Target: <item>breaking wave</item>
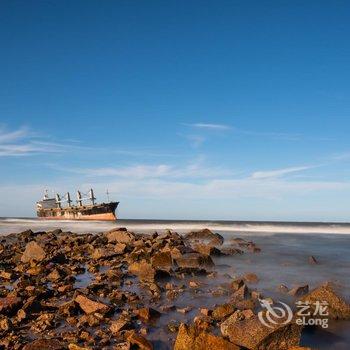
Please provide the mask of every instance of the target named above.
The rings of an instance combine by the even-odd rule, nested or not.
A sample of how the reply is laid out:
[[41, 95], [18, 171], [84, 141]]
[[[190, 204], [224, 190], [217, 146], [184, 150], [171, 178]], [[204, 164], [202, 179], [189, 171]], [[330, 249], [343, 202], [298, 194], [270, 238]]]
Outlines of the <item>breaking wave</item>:
[[267, 235], [286, 233], [297, 234], [350, 234], [350, 224], [332, 223], [301, 223], [279, 222], [254, 222], [232, 221], [183, 221], [143, 220], [119, 220], [116, 222], [110, 222], [96, 221], [92, 222], [86, 221], [59, 221], [44, 221], [33, 218], [2, 218], [0, 221], [0, 235], [23, 231], [29, 229], [35, 231], [44, 230], [50, 230], [60, 228], [67, 231], [78, 232], [89, 232], [93, 233], [97, 232], [106, 231], [116, 227], [125, 227], [136, 232], [150, 232], [156, 230], [160, 230], [171, 229], [180, 232], [186, 232], [199, 229], [208, 228], [214, 231], [225, 232], [233, 232], [242, 234], [247, 233], [257, 233]]

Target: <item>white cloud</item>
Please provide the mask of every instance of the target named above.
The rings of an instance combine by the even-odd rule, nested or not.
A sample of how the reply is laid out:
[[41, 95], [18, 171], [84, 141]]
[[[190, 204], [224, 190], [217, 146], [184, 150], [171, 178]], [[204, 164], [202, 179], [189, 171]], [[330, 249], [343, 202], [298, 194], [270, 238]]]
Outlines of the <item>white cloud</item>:
[[195, 128], [211, 130], [227, 130], [231, 129], [231, 126], [223, 124], [204, 123], [203, 123], [196, 123], [192, 124], [187, 124], [187, 125]]
[[257, 171], [255, 172], [250, 176], [254, 179], [262, 179], [275, 178], [283, 176], [292, 173], [298, 172], [312, 168], [316, 167], [314, 166], [300, 166], [298, 167], [291, 167], [266, 171]]

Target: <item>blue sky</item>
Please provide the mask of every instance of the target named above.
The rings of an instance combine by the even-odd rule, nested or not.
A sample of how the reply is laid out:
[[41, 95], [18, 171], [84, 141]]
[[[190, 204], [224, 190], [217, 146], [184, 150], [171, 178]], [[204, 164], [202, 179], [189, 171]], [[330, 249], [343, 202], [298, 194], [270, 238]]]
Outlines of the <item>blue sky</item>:
[[112, 198], [121, 201], [119, 216], [126, 218], [350, 221], [350, 65], [350, 4], [346, 1], [156, 1], [30, 1], [2, 0], [0, 6], [0, 216], [35, 216], [34, 204], [45, 188], [63, 193], [68, 190], [95, 188], [97, 198], [103, 201], [107, 187]]

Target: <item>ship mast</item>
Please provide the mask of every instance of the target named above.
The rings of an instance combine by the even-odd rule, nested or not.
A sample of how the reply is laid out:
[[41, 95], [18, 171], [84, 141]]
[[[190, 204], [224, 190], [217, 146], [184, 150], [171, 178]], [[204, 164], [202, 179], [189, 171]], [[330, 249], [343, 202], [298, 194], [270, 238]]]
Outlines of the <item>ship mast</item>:
[[81, 193], [78, 189], [77, 194], [77, 202], [79, 206], [82, 206], [82, 198]]
[[95, 204], [96, 197], [95, 199], [94, 194], [92, 187], [89, 192], [89, 197], [92, 203], [92, 205], [96, 205]]

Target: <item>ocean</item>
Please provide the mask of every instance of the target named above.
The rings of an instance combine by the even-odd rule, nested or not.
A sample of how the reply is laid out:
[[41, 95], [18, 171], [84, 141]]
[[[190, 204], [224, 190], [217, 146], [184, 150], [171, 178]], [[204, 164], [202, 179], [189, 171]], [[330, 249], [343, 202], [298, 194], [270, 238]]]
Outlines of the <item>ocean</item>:
[[[229, 242], [230, 238], [238, 237], [255, 242], [261, 249], [261, 253], [224, 257], [214, 257], [214, 261], [219, 271], [224, 275], [229, 275], [233, 278], [248, 272], [255, 273], [259, 278], [259, 282], [254, 287], [265, 295], [284, 302], [293, 303], [291, 299], [277, 291], [279, 285], [283, 284], [290, 288], [300, 285], [308, 284], [311, 289], [316, 287], [325, 282], [331, 282], [337, 286], [337, 290], [346, 300], [350, 302], [350, 224], [322, 223], [261, 222], [217, 221], [177, 221], [147, 220], [120, 220], [116, 222], [60, 221], [45, 221], [29, 218], [1, 218], [0, 223], [0, 235], [19, 232], [29, 229], [36, 231], [44, 231], [59, 228], [65, 231], [84, 233], [94, 233], [106, 231], [116, 227], [127, 227], [129, 231], [149, 233], [169, 229], [182, 233], [207, 228], [219, 233]], [[331, 324], [327, 330], [311, 329], [303, 334], [302, 343], [320, 349], [329, 349], [346, 350], [350, 341], [350, 322], [338, 321]], [[308, 261], [310, 256], [314, 256], [318, 260], [318, 265], [311, 265]]]

